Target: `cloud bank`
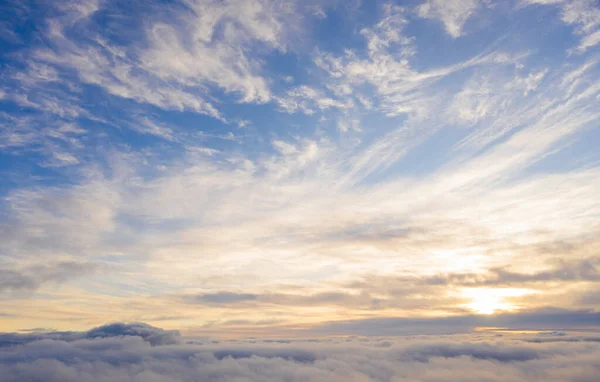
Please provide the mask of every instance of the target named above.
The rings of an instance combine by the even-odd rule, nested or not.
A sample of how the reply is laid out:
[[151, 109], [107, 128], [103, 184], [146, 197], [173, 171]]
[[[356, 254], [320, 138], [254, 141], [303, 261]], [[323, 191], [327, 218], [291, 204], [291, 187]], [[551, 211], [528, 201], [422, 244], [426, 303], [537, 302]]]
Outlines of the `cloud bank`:
[[113, 324], [84, 333], [71, 333], [70, 338], [52, 333], [36, 334], [38, 339], [0, 347], [0, 371], [3, 381], [12, 382], [46, 381], [50, 382], [147, 381], [159, 382], [192, 381], [493, 381], [572, 381], [589, 382], [596, 381], [600, 368], [598, 361], [600, 343], [595, 335], [586, 338], [568, 333], [494, 334], [485, 333], [457, 336], [371, 337], [339, 337], [298, 340], [235, 340], [223, 341], [188, 339], [177, 344], [163, 342], [152, 344], [145, 334], [162, 330], [142, 325]]

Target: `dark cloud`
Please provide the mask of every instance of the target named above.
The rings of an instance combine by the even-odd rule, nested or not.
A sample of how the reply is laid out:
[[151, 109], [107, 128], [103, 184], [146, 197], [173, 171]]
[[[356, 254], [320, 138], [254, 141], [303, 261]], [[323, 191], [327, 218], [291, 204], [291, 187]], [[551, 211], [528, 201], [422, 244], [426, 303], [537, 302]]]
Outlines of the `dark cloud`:
[[500, 347], [489, 344], [455, 343], [443, 343], [434, 345], [428, 344], [413, 345], [407, 348], [405, 354], [410, 359], [425, 362], [434, 357], [453, 358], [467, 356], [478, 359], [494, 360], [500, 362], [527, 361], [540, 358], [539, 352], [530, 348], [511, 346], [506, 346]]
[[32, 266], [22, 269], [0, 269], [0, 292], [11, 292], [32, 291], [38, 288], [42, 284], [51, 282], [56, 283], [61, 283], [93, 273], [100, 269], [101, 265], [92, 263], [72, 262], [59, 262], [59, 263], [47, 265], [38, 265]]
[[[212, 305], [216, 304], [232, 306], [241, 305], [255, 307], [273, 305], [298, 307], [313, 306], [340, 306], [366, 310], [379, 310], [395, 308], [406, 310], [420, 310], [434, 308], [465, 315], [466, 310], [456, 307], [467, 302], [459, 297], [452, 297], [446, 293], [448, 287], [530, 287], [535, 288], [552, 283], [554, 289], [564, 284], [570, 284], [578, 282], [593, 283], [600, 281], [600, 274], [597, 269], [599, 258], [591, 257], [583, 260], [567, 262], [563, 261], [549, 264], [548, 270], [528, 273], [515, 272], [504, 268], [493, 268], [481, 273], [458, 273], [440, 274], [426, 277], [408, 276], [368, 276], [362, 279], [341, 285], [346, 291], [314, 293], [280, 293], [268, 291], [261, 293], [244, 293], [225, 291], [183, 297], [184, 302]], [[596, 306], [597, 294], [592, 292], [573, 300], [579, 307]], [[420, 320], [419, 325], [428, 320]]]
[[228, 305], [243, 304], [266, 305], [297, 306], [306, 306], [325, 305], [352, 306], [373, 309], [378, 307], [379, 300], [372, 297], [366, 293], [358, 294], [354, 294], [339, 292], [328, 292], [312, 294], [270, 293], [254, 294], [246, 293], [224, 292], [202, 294], [197, 296], [185, 297], [184, 301], [209, 305], [218, 304]]
[[[570, 262], [561, 261], [557, 264], [552, 264], [549, 270], [529, 273], [525, 273], [515, 272], [505, 268], [491, 268], [487, 272], [477, 273], [454, 273], [442, 274], [426, 277], [391, 277], [386, 281], [411, 285], [434, 286], [445, 286], [450, 285], [470, 287], [491, 286], [514, 286], [531, 283], [546, 282], [574, 282], [579, 281], [596, 282], [600, 282], [600, 274], [597, 269], [597, 265], [600, 261], [598, 258], [591, 258], [583, 260]], [[369, 279], [364, 282], [359, 282], [349, 285], [355, 287], [363, 287], [370, 281]]]
[[488, 316], [483, 317], [486, 323], [496, 324], [487, 326], [491, 326], [515, 328], [532, 329], [540, 328], [549, 329], [584, 328], [596, 328], [600, 327], [600, 312], [593, 310], [571, 310], [554, 308], [536, 309], [535, 310], [510, 314], [504, 314]]
[[231, 349], [217, 350], [213, 352], [214, 356], [218, 359], [221, 360], [228, 357], [235, 359], [256, 357], [269, 358], [281, 358], [298, 362], [308, 363], [316, 361], [316, 356], [312, 352], [299, 349], [288, 349], [282, 348], [280, 349]]
[[315, 327], [313, 331], [320, 333], [330, 333], [364, 335], [381, 335], [386, 336], [395, 335], [467, 333], [478, 327], [492, 327], [533, 330], [538, 329], [596, 328], [600, 328], [600, 312], [589, 310], [569, 310], [549, 308], [539, 310], [492, 315], [468, 315], [433, 318], [378, 318], [332, 322]]
[[[469, 302], [467, 298], [448, 295], [448, 288], [502, 288], [507, 287], [549, 291], [559, 294], [569, 293], [564, 299], [574, 304], [571, 308], [581, 308], [597, 306], [598, 297], [592, 288], [586, 295], [577, 296], [578, 291], [566, 286], [579, 286], [580, 288], [600, 282], [600, 273], [598, 269], [599, 257], [589, 257], [584, 260], [552, 262], [547, 264], [546, 270], [527, 273], [514, 271], [508, 268], [493, 268], [477, 273], [449, 273], [426, 276], [409, 275], [405, 273], [396, 275], [369, 275], [359, 279], [344, 283], [340, 286], [352, 292], [337, 293], [339, 301], [343, 301], [343, 305], [364, 309], [392, 309], [413, 310], [436, 309], [459, 313], [458, 308]], [[332, 305], [337, 303], [333, 299], [315, 298], [319, 296], [289, 296], [285, 299], [261, 295], [256, 301], [268, 301], [274, 303], [285, 303], [292, 300], [296, 305], [317, 304]], [[541, 295], [531, 295], [533, 305], [541, 305], [549, 301], [539, 301], [539, 296], [543, 297], [549, 295], [545, 293]], [[531, 296], [527, 295], [513, 300], [526, 300]]]
[[57, 331], [44, 332], [37, 329], [29, 329], [27, 334], [13, 333], [0, 333], [0, 347], [9, 347], [26, 344], [32, 342], [48, 340], [66, 342], [71, 342], [86, 339], [106, 338], [130, 336], [131, 337], [138, 337], [154, 346], [159, 345], [163, 345], [174, 344], [178, 342], [180, 335], [178, 331], [169, 331], [154, 327], [150, 325], [142, 323], [114, 323], [98, 327], [85, 332]]
[[[427, 382], [458, 381], [522, 382], [543, 380], [549, 382], [569, 381], [596, 382], [600, 371], [600, 343], [579, 341], [538, 343], [527, 340], [542, 337], [535, 334], [528, 337], [507, 334], [499, 339], [490, 334], [480, 333], [456, 336], [423, 336], [367, 338], [359, 337], [332, 337], [307, 340], [252, 340], [206, 341], [202, 344], [180, 343], [154, 347], [147, 339], [162, 330], [142, 324], [111, 324], [85, 332], [47, 333], [39, 339], [0, 350], [0, 381], [5, 382], [126, 382], [267, 381], [299, 381], [340, 382], [344, 381], [379, 382], [423, 381]], [[563, 335], [544, 337], [571, 338], [570, 332]]]
[[214, 293], [204, 294], [197, 297], [197, 301], [204, 302], [221, 304], [225, 304], [256, 300], [259, 296], [255, 294], [243, 293], [222, 292]]
[[25, 275], [13, 270], [0, 269], [0, 291], [13, 290], [32, 290], [36, 288], [40, 284], [35, 278]]
[[180, 334], [176, 331], [168, 331], [142, 323], [134, 323], [130, 324], [120, 323], [113, 323], [90, 330], [85, 334], [85, 338], [100, 338], [124, 336], [133, 336], [140, 337], [152, 345], [164, 345], [177, 343]]
[[568, 336], [564, 336], [556, 337], [543, 337], [523, 339], [527, 342], [537, 343], [560, 342], [600, 342], [600, 336]]
[[196, 303], [213, 304], [245, 304], [252, 303], [256, 305], [306, 306], [314, 306], [318, 305], [331, 306], [358, 307], [368, 309], [378, 309], [381, 301], [367, 293], [356, 294], [339, 292], [328, 292], [308, 294], [278, 293], [267, 293], [257, 294], [226, 292], [220, 292], [218, 293], [205, 294], [189, 297], [185, 297], [184, 301]]
[[465, 286], [481, 286], [510, 285], [541, 282], [556, 281], [568, 282], [577, 281], [587, 281], [596, 282], [600, 281], [600, 273], [596, 270], [596, 265], [599, 261], [595, 258], [570, 263], [566, 262], [561, 262], [550, 270], [531, 273], [523, 273], [513, 272], [504, 268], [492, 268], [487, 273], [477, 274], [455, 274], [441, 275], [423, 279], [426, 283], [433, 284], [449, 284]]
[[205, 327], [209, 327], [213, 326], [217, 324], [221, 326], [259, 326], [279, 324], [287, 321], [274, 319], [266, 320], [254, 320], [236, 319], [234, 320], [229, 320], [217, 322], [210, 322], [205, 325]]
[[578, 303], [583, 305], [590, 306], [600, 306], [600, 288], [595, 288], [583, 293], [577, 300]]

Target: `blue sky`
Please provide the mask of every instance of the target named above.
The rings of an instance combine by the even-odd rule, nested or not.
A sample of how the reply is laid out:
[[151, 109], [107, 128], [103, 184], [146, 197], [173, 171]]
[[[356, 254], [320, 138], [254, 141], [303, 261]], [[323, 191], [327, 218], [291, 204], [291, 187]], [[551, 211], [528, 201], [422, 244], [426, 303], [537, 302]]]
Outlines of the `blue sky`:
[[528, 317], [548, 316], [554, 326], [590, 326], [597, 318], [600, 193], [600, 8], [594, 0], [464, 0], [386, 1], [204, 0], [119, 2], [104, 0], [42, 2], [13, 0], [1, 4], [0, 47], [0, 209], [0, 322], [6, 332], [30, 328], [86, 329], [112, 321], [146, 322], [196, 335], [267, 335], [362, 330], [378, 320], [438, 326], [454, 319], [477, 323], [480, 315], [503, 326], [529, 326]]

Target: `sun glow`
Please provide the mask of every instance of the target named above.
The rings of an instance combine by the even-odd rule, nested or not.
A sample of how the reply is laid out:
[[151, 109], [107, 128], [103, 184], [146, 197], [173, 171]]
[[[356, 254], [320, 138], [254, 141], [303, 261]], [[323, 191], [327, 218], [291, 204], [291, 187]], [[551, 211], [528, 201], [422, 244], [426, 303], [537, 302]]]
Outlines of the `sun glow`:
[[479, 288], [475, 289], [465, 289], [462, 296], [472, 301], [464, 306], [479, 314], [489, 315], [501, 311], [512, 311], [517, 309], [518, 307], [510, 301], [506, 300], [510, 298], [522, 296], [532, 292], [526, 289], [508, 288], [499, 289], [487, 288]]

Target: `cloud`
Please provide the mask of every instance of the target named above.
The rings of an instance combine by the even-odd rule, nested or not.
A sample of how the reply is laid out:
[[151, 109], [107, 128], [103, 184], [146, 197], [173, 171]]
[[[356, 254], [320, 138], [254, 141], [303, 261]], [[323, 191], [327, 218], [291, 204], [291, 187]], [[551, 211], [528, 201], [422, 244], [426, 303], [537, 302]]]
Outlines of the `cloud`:
[[[285, 49], [285, 42], [281, 40], [284, 28], [285, 2], [270, 2], [255, 0], [236, 2], [227, 1], [223, 3], [199, 0], [187, 2], [188, 13], [175, 16], [182, 21], [183, 29], [178, 25], [170, 23], [156, 23], [149, 27], [150, 48], [141, 55], [141, 66], [149, 72], [164, 80], [188, 86], [202, 86], [206, 82], [215, 84], [226, 91], [241, 94], [240, 102], [266, 102], [272, 97], [267, 83], [257, 72], [258, 63], [244, 53], [256, 43], [260, 43], [272, 49]], [[185, 35], [191, 36], [191, 45], [185, 41]]]
[[147, 134], [155, 136], [166, 140], [171, 141], [175, 140], [172, 129], [166, 126], [164, 126], [153, 121], [146, 117], [142, 117], [139, 122], [134, 124], [132, 127], [134, 130], [142, 134]]
[[89, 132], [82, 120], [92, 118], [91, 113], [79, 104], [76, 96], [68, 89], [72, 82], [61, 79], [57, 70], [51, 66], [34, 61], [28, 61], [17, 69], [12, 62], [8, 64], [3, 84], [11, 89], [5, 96], [0, 98], [4, 107], [17, 107], [25, 112], [19, 113], [3, 111], [0, 115], [0, 136], [2, 140], [0, 147], [3, 151], [17, 155], [25, 153], [42, 153], [45, 158], [39, 161], [42, 166], [49, 167], [75, 166], [81, 164], [85, 153], [84, 146]]
[[463, 33], [463, 28], [468, 19], [475, 14], [478, 8], [486, 3], [479, 0], [427, 0], [417, 8], [417, 13], [420, 17], [438, 19], [443, 23], [447, 33], [454, 38], [460, 37]]
[[198, 296], [198, 300], [211, 303], [223, 304], [227, 304], [239, 302], [250, 301], [256, 300], [258, 296], [254, 294], [225, 292], [221, 292], [219, 293], [211, 293]]
[[509, 347], [497, 348], [491, 345], [442, 343], [443, 344], [412, 346], [407, 349], [408, 357], [421, 362], [426, 362], [435, 357], [454, 358], [467, 356], [476, 359], [491, 360], [501, 362], [523, 362], [540, 358], [539, 352], [531, 349], [516, 347]]
[[165, 382], [203, 380], [290, 381], [412, 381], [500, 381], [508, 378], [512, 381], [531, 381], [533, 376], [550, 381], [574, 380], [592, 382], [599, 371], [596, 361], [600, 344], [592, 342], [537, 343], [527, 341], [537, 336], [503, 335], [499, 337], [482, 333], [463, 336], [432, 337], [324, 338], [309, 340], [271, 341], [256, 339], [231, 342], [205, 341], [154, 346], [137, 336], [121, 336], [90, 339], [86, 338], [71, 339], [47, 338], [6, 348], [0, 353], [0, 371], [7, 382], [28, 382], [42, 379], [46, 381], [146, 381]]
[[[595, 308], [597, 268], [600, 173], [592, 146], [600, 114], [596, 105], [600, 87], [597, 60], [588, 50], [565, 57], [527, 46], [535, 32], [522, 22], [518, 49], [510, 37], [487, 42], [478, 36], [448, 39], [469, 34], [469, 26], [491, 2], [426, 1], [417, 9], [384, 4], [373, 13], [322, 3], [326, 18], [307, 2], [247, 0], [241, 1], [144, 2], [144, 7], [109, 1], [50, 4], [24, 17], [37, 27], [26, 47], [10, 57], [2, 81], [0, 147], [9, 159], [0, 171], [11, 180], [2, 195], [0, 252], [10, 262], [3, 269], [4, 290], [28, 295], [27, 304], [18, 298], [3, 301], [2, 320], [12, 330], [23, 326], [70, 328], [110, 321], [193, 322], [199, 327], [240, 336], [257, 329], [288, 332], [333, 321], [374, 317], [462, 316], [471, 314], [474, 293], [489, 296], [504, 308], [528, 311], [556, 305], [572, 311]], [[582, 2], [555, 2], [560, 18], [590, 43], [595, 42], [595, 14]], [[54, 267], [58, 263], [111, 264], [111, 272], [97, 277], [72, 278]], [[489, 11], [490, 22], [483, 37], [504, 34], [497, 21], [513, 23], [521, 14], [499, 19]], [[430, 19], [439, 20], [448, 31], [426, 29]], [[447, 44], [449, 54], [438, 60], [437, 44]], [[316, 36], [342, 19], [327, 37]]]
[[554, 267], [549, 270], [530, 273], [525, 273], [513, 272], [509, 270], [500, 268], [492, 268], [488, 273], [466, 274], [454, 274], [435, 276], [424, 280], [427, 283], [437, 284], [435, 283], [466, 285], [521, 285], [529, 283], [553, 281], [583, 281], [596, 282], [600, 281], [600, 275], [595, 267], [599, 260], [594, 258], [593, 259], [578, 261], [571, 264], [561, 263], [556, 267]]
[[85, 332], [61, 331], [52, 331], [34, 330], [33, 333], [24, 334], [16, 333], [0, 333], [0, 348], [5, 347], [13, 347], [30, 343], [42, 341], [72, 342], [93, 339], [118, 338], [129, 337], [137, 337], [153, 346], [168, 345], [179, 343], [180, 333], [173, 330], [165, 330], [142, 323], [113, 323], [91, 329]]
[[67, 281], [89, 275], [101, 269], [101, 265], [92, 263], [72, 262], [63, 261], [52, 265], [44, 264], [32, 265], [25, 268], [9, 269], [5, 268], [0, 270], [0, 293], [4, 294], [9, 293], [14, 293], [23, 291], [28, 292], [34, 291], [42, 285], [48, 283], [63, 283]]
[[[45, 253], [51, 253], [55, 256], [61, 256], [68, 255], [75, 258], [85, 257], [86, 251], [93, 251], [95, 246], [99, 244], [103, 232], [110, 232], [114, 227], [114, 214], [118, 197], [116, 191], [107, 184], [103, 191], [90, 183], [89, 187], [84, 186], [66, 190], [60, 187], [53, 187], [43, 191], [34, 188], [21, 190], [5, 197], [4, 202], [15, 212], [11, 216], [11, 220], [1, 222], [5, 233], [3, 242], [0, 246], [6, 253], [20, 253], [22, 259], [33, 253], [35, 259]], [[26, 236], [28, 240], [21, 240]]]
[[312, 329], [313, 333], [376, 336], [405, 335], [424, 334], [429, 335], [442, 334], [468, 333], [479, 327], [500, 328], [505, 328], [517, 330], [566, 329], [586, 329], [597, 330], [599, 326], [600, 313], [590, 310], [581, 310], [575, 311], [551, 308], [537, 310], [489, 315], [462, 315], [434, 318], [416, 318], [404, 317], [398, 318], [392, 317], [332, 322], [317, 326]]
[[129, 336], [140, 337], [152, 345], [170, 345], [178, 342], [179, 332], [175, 331], [167, 331], [141, 323], [128, 324], [122, 323], [114, 323], [92, 329], [85, 334], [85, 338], [99, 338], [116, 337]]
[[337, 292], [328, 292], [309, 294], [279, 293], [267, 292], [260, 294], [225, 292], [218, 293], [209, 293], [190, 297], [188, 296], [184, 297], [184, 301], [190, 301], [195, 303], [212, 304], [219, 304], [226, 305], [230, 308], [235, 308], [237, 304], [252, 305], [250, 306], [261, 307], [273, 305], [277, 306], [300, 307], [304, 306], [308, 307], [313, 306], [340, 306], [349, 308], [354, 307], [367, 307], [377, 308], [379, 300], [366, 294], [356, 294]]
[[[492, 125], [484, 131], [488, 138], [479, 143], [478, 147], [480, 148], [516, 128], [526, 117], [514, 112], [518, 105], [527, 102], [527, 97], [537, 89], [547, 73], [547, 68], [511, 76], [504, 76], [501, 70], [495, 70], [488, 73], [484, 70], [480, 70], [477, 74], [466, 82], [462, 90], [455, 95], [447, 109], [448, 122], [469, 127], [476, 126], [483, 121]], [[480, 133], [468, 136], [469, 140], [474, 140]], [[463, 142], [462, 147], [466, 146], [467, 142]], [[513, 114], [512, 119], [509, 113]]]
[[309, 115], [315, 114], [316, 110], [323, 111], [331, 108], [344, 109], [352, 108], [352, 103], [349, 101], [344, 102], [327, 96], [324, 92], [315, 89], [305, 85], [303, 85], [297, 88], [288, 90], [286, 95], [277, 99], [280, 108], [284, 111], [290, 113], [294, 113], [300, 111]]
[[532, 4], [559, 5], [561, 8], [561, 18], [564, 23], [575, 27], [575, 33], [582, 36], [580, 43], [573, 51], [579, 53], [583, 53], [600, 43], [600, 10], [597, 5], [597, 2], [593, 0], [527, 0], [522, 2], [527, 5]]
[[[276, 145], [279, 154], [263, 163], [231, 167], [206, 163], [182, 167], [144, 182], [132, 174], [131, 161], [114, 166], [115, 178], [93, 172], [89, 182], [69, 189], [45, 188], [15, 192], [10, 198], [14, 220], [6, 227], [2, 247], [26, 260], [26, 254], [108, 258], [109, 253], [116, 253], [115, 273], [102, 281], [109, 285], [102, 293], [115, 293], [113, 288], [142, 288], [155, 298], [153, 302], [145, 299], [128, 306], [123, 299], [110, 311], [121, 319], [154, 316], [163, 304], [183, 310], [187, 316], [202, 314], [206, 321], [222, 321], [217, 311], [225, 306], [255, 322], [275, 317], [281, 320], [339, 319], [351, 313], [385, 314], [398, 309], [414, 315], [433, 309], [445, 315], [470, 302], [457, 294], [465, 287], [499, 287], [523, 285], [534, 290], [570, 292], [561, 301], [569, 307], [581, 292], [577, 283], [594, 281], [594, 252], [597, 246], [593, 241], [577, 243], [578, 234], [594, 227], [580, 211], [593, 211], [597, 171], [551, 176], [546, 179], [528, 179], [502, 187], [469, 189], [478, 204], [464, 204], [458, 195], [431, 192], [444, 183], [425, 183], [411, 190], [402, 184], [387, 183], [377, 189], [337, 190], [323, 188], [328, 173], [323, 170], [319, 183], [311, 176], [315, 160], [329, 151], [313, 150], [311, 142], [281, 142]], [[512, 224], [516, 213], [522, 221], [551, 231], [531, 239], [537, 246], [511, 241], [518, 235], [532, 236]], [[175, 278], [194, 296], [204, 296], [193, 303], [163, 291]], [[480, 256], [495, 251], [518, 255], [509, 269], [504, 261], [492, 264]], [[524, 307], [552, 304], [554, 295], [523, 301]], [[549, 213], [546, 206], [557, 203], [565, 207], [559, 216]], [[281, 286], [263, 278], [264, 272], [274, 272]], [[546, 263], [540, 260], [558, 256], [565, 259], [564, 264]], [[399, 197], [416, 201], [409, 206], [392, 202]], [[410, 221], [400, 222], [395, 218], [412, 210]], [[42, 309], [44, 302], [34, 301], [27, 310]], [[532, 201], [517, 206], [510, 203], [514, 198]], [[490, 216], [488, 221], [468, 220], [477, 215]], [[421, 262], [427, 262], [429, 276], [422, 274]], [[15, 306], [6, 313], [24, 313], [23, 308]], [[333, 313], [325, 318], [315, 312], [320, 309]], [[517, 259], [537, 259], [535, 266]], [[449, 258], [464, 260], [466, 264], [445, 261]], [[460, 246], [455, 254], [442, 251]], [[550, 248], [565, 239], [562, 247]], [[289, 200], [304, 200], [299, 205]], [[435, 220], [427, 219], [435, 211]], [[590, 259], [589, 264], [577, 259]], [[102, 299], [99, 304], [111, 303]]]
[[580, 303], [584, 305], [591, 306], [596, 306], [600, 304], [600, 298], [598, 294], [598, 289], [596, 288], [590, 288], [589, 290], [585, 291], [579, 296], [578, 301]]
[[[47, 23], [44, 44], [32, 44], [28, 57], [29, 73], [16, 72], [15, 79], [25, 83], [57, 81], [98, 86], [110, 94], [167, 109], [190, 110], [224, 120], [212, 101], [211, 88], [215, 87], [227, 93], [235, 94], [241, 103], [264, 103], [272, 98], [269, 82], [261, 75], [262, 63], [259, 57], [248, 54], [250, 50], [268, 52], [273, 50], [286, 51], [286, 32], [293, 30], [297, 19], [293, 1], [270, 2], [258, 0], [216, 2], [209, 0], [185, 1], [178, 5], [164, 6], [160, 12], [164, 17], [151, 16], [141, 22], [135, 20], [115, 3], [94, 1], [68, 2], [44, 8]], [[131, 40], [121, 44], [111, 43], [104, 37], [113, 33], [123, 33], [140, 37], [139, 44]], [[108, 12], [114, 16], [110, 24], [101, 24], [95, 17]], [[139, 12], [151, 12], [158, 5], [150, 4]]]

